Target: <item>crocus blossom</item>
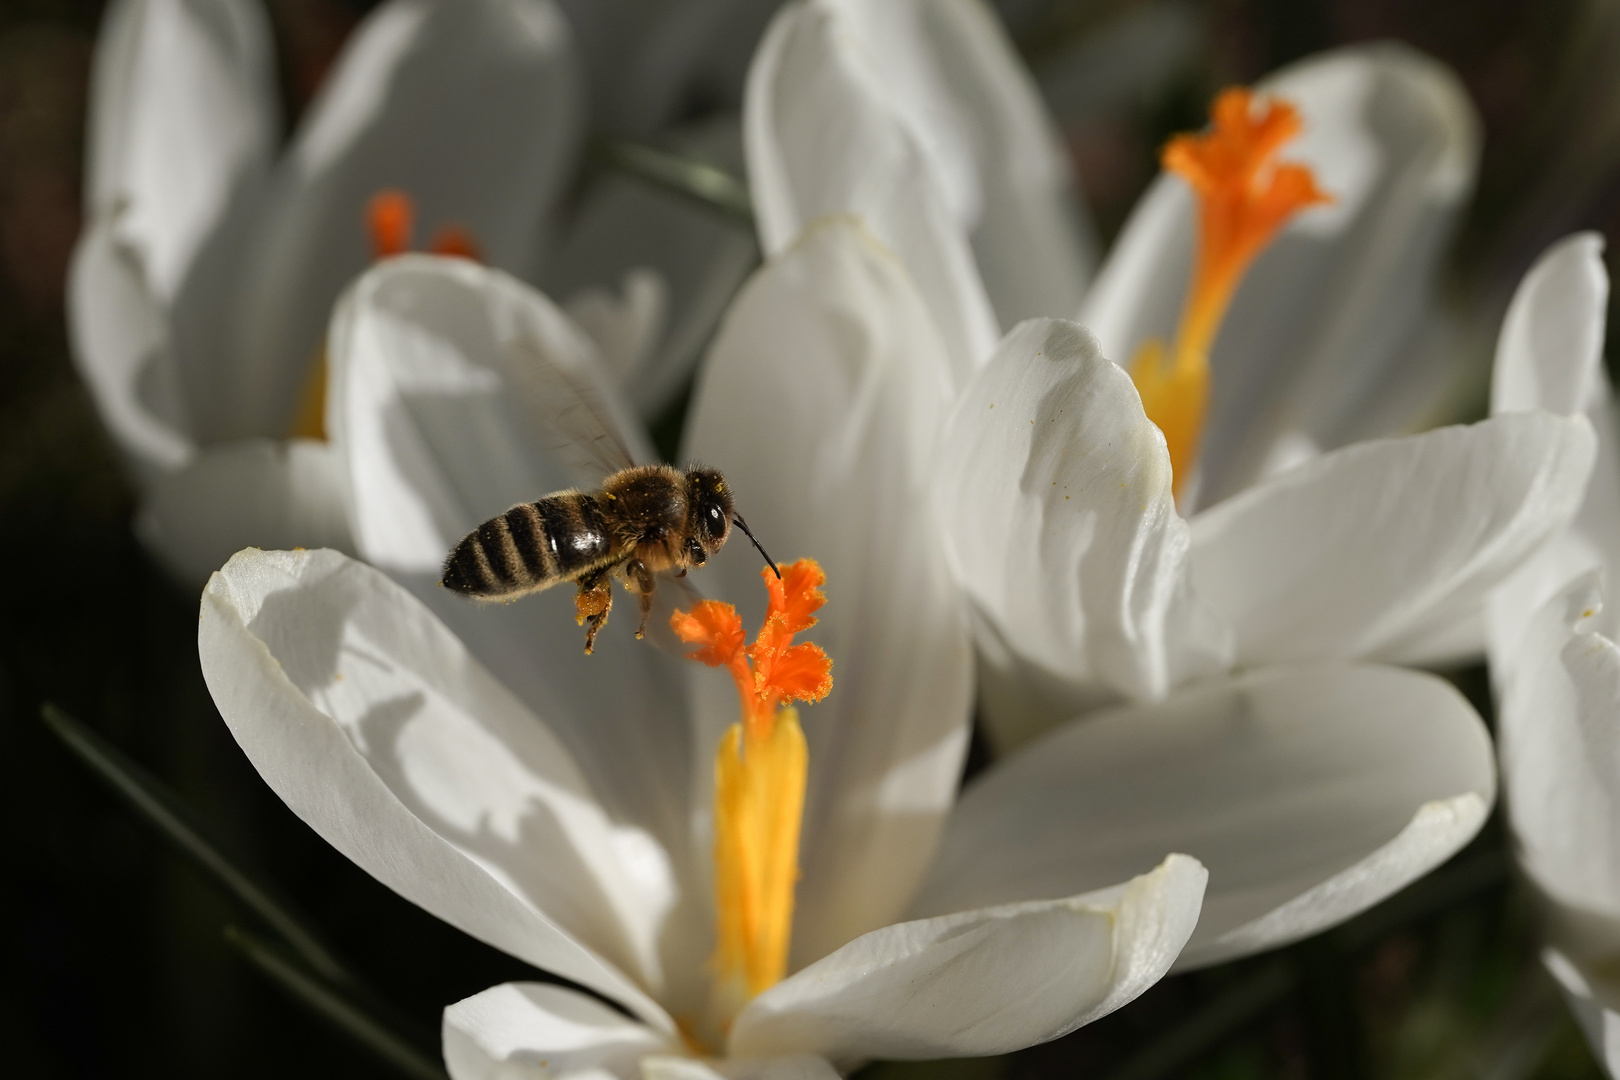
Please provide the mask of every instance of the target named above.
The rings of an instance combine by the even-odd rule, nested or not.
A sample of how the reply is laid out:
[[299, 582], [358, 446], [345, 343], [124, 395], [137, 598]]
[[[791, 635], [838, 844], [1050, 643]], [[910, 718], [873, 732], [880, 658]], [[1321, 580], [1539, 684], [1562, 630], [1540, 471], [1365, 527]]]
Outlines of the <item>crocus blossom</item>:
[[566, 24], [546, 0], [397, 0], [376, 10], [354, 33], [287, 149], [277, 157], [278, 112], [268, 25], [257, 0], [121, 0], [106, 15], [93, 80], [86, 225], [70, 275], [70, 319], [76, 357], [110, 431], [143, 489], [138, 530], [179, 576], [200, 581], [232, 551], [246, 544], [349, 544], [330, 451], [319, 439], [288, 438], [337, 293], [370, 259], [364, 208], [378, 191], [402, 188], [413, 198], [425, 229], [456, 226], [476, 237], [484, 259], [516, 271], [528, 271], [537, 255], [546, 208], [565, 181], [580, 137], [580, 92]]
[[[71, 270], [70, 319], [75, 356], [106, 424], [142, 491], [138, 532], [176, 576], [198, 582], [243, 544], [353, 546], [331, 453], [324, 441], [322, 341], [337, 293], [374, 258], [416, 248], [465, 252], [559, 290], [643, 412], [660, 411], [685, 378], [730, 293], [754, 261], [753, 245], [738, 229], [621, 178], [597, 177], [574, 219], [560, 230], [555, 209], [580, 157], [586, 102], [573, 29], [549, 0], [389, 0], [357, 27], [285, 150], [277, 152], [279, 118], [267, 21], [260, 0], [121, 0], [109, 7], [96, 60], [86, 187], [87, 223]], [[608, 111], [662, 108], [637, 94], [672, 95], [689, 80], [697, 52], [718, 63], [725, 51], [716, 40], [662, 42], [662, 63], [642, 66], [645, 85], [621, 88]], [[721, 128], [675, 134], [680, 145], [725, 162], [736, 133]], [[389, 191], [408, 199], [414, 221], [367, 213]], [[571, 6], [570, 18], [589, 23], [593, 56], [607, 46], [584, 4]]]
[[1552, 246], [1528, 273], [1512, 301], [1498, 345], [1492, 391], [1492, 412], [1507, 417], [1539, 408], [1589, 419], [1599, 433], [1599, 459], [1579, 514], [1567, 529], [1491, 596], [1489, 610], [1489, 658], [1498, 701], [1499, 745], [1505, 800], [1520, 865], [1542, 901], [1546, 932], [1543, 960], [1562, 988], [1597, 1058], [1611, 1077], [1620, 1075], [1620, 987], [1614, 979], [1614, 959], [1620, 952], [1620, 686], [1620, 622], [1606, 602], [1620, 558], [1620, 465], [1611, 392], [1602, 357], [1609, 282], [1601, 260], [1602, 240], [1582, 233]]

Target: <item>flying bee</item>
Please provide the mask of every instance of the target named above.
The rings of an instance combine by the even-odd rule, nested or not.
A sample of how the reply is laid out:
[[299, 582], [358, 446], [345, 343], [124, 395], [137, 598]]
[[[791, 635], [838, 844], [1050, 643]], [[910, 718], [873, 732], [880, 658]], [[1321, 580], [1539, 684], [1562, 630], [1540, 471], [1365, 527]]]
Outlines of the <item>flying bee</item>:
[[527, 397], [531, 416], [545, 415], [560, 444], [552, 448], [582, 471], [605, 475], [597, 490], [568, 489], [514, 506], [470, 532], [450, 551], [443, 566], [440, 584], [454, 592], [479, 600], [506, 601], [565, 582], [575, 582], [577, 620], [586, 627], [584, 652], [589, 655], [612, 607], [611, 577], [617, 575], [640, 596], [638, 639], [644, 636], [656, 588], [655, 574], [673, 572], [680, 578], [721, 549], [734, 525], [743, 531], [780, 578], [780, 572], [736, 510], [731, 491], [719, 470], [701, 465], [682, 470], [665, 464], [633, 464], [630, 428], [608, 405], [594, 370], [541, 353], [528, 356], [520, 376], [511, 372], [518, 398]]
[[734, 508], [733, 498], [719, 470], [699, 466], [683, 471], [667, 465], [643, 465], [615, 471], [597, 491], [566, 490], [515, 506], [479, 526], [452, 549], [444, 564], [441, 584], [455, 592], [482, 600], [508, 600], [567, 581], [577, 583], [576, 612], [586, 628], [585, 653], [591, 654], [597, 634], [612, 608], [611, 576], [618, 574], [639, 594], [641, 617], [636, 636], [643, 638], [656, 587], [655, 574], [701, 566], [724, 545], [734, 523], [752, 540], [773, 570], [777, 569]]

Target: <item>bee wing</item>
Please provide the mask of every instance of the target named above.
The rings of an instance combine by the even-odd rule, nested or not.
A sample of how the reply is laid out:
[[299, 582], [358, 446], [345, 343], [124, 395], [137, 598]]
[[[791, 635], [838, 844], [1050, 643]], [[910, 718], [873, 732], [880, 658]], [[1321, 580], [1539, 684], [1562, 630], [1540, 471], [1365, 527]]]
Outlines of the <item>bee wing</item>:
[[676, 657], [685, 657], [692, 648], [677, 637], [670, 627], [670, 617], [677, 610], [690, 611], [706, 598], [688, 577], [681, 577], [662, 572], [658, 577], [652, 612], [648, 622], [647, 637], [661, 651]]
[[504, 351], [506, 381], [518, 407], [527, 415], [539, 447], [575, 474], [578, 486], [593, 487], [611, 473], [656, 459], [645, 435], [610, 384], [591, 343], [576, 331], [567, 335], [551, 335], [545, 344], [525, 334], [506, 341]]

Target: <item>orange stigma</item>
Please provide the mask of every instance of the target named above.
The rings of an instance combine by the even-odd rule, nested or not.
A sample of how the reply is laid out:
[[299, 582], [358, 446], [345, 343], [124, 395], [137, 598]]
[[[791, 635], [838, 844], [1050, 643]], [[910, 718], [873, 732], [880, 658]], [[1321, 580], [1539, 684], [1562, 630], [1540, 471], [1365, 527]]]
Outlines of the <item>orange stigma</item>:
[[450, 224], [440, 228], [433, 238], [429, 248], [430, 253], [447, 257], [460, 257], [479, 262], [483, 261], [481, 251], [470, 231], [460, 225]]
[[716, 1017], [724, 1024], [749, 999], [779, 981], [786, 974], [808, 758], [806, 744], [793, 701], [816, 702], [832, 689], [831, 660], [817, 644], [792, 642], [794, 635], [816, 624], [814, 613], [824, 602], [824, 573], [812, 559], [783, 566], [781, 579], [762, 569], [770, 599], [764, 624], [752, 645], [747, 645], [741, 621], [732, 605], [704, 600], [688, 612], [675, 611], [669, 624], [682, 641], [699, 646], [689, 657], [729, 671], [737, 687], [743, 717], [724, 734], [716, 758], [714, 818], [717, 943], [714, 959]]
[[407, 253], [411, 250], [415, 216], [415, 202], [402, 191], [388, 189], [375, 193], [367, 204], [366, 222], [374, 259], [379, 260]]
[[[374, 261], [378, 261], [412, 252], [416, 209], [414, 201], [407, 193], [394, 189], [384, 189], [374, 194], [365, 205], [364, 221]], [[288, 431], [288, 438], [326, 440], [325, 411], [328, 369], [324, 341], [316, 352], [301, 390]], [[442, 226], [435, 235], [429, 249], [431, 254], [483, 261], [474, 236], [466, 228], [454, 223]]]
[[1173, 469], [1175, 493], [1179, 499], [1196, 461], [1209, 395], [1209, 353], [1230, 302], [1248, 266], [1297, 212], [1332, 200], [1318, 188], [1311, 170], [1303, 164], [1275, 161], [1282, 146], [1303, 130], [1299, 114], [1289, 102], [1273, 98], [1258, 102], [1246, 88], [1228, 88], [1217, 97], [1212, 109], [1212, 128], [1205, 133], [1175, 135], [1161, 152], [1162, 165], [1189, 182], [1198, 201], [1198, 235], [1196, 265], [1170, 355], [1158, 339], [1143, 342], [1129, 367], [1148, 417], [1164, 432]]

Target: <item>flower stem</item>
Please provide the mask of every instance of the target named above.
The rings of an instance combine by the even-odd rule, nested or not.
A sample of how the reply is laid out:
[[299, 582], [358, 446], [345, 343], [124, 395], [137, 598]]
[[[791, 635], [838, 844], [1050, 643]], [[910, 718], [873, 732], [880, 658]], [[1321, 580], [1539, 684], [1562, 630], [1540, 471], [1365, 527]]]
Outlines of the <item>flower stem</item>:
[[754, 228], [754, 213], [746, 185], [726, 171], [707, 162], [639, 143], [624, 141], [605, 141], [597, 144], [596, 154], [607, 165], [725, 214], [750, 230]]
[[226, 926], [224, 939], [267, 977], [292, 997], [397, 1068], [399, 1072], [416, 1080], [447, 1080], [445, 1071], [417, 1045], [353, 998], [303, 966], [292, 954], [273, 943], [234, 926]]
[[354, 985], [354, 978], [278, 890], [241, 868], [174, 793], [109, 742], [50, 702], [40, 709], [45, 724], [77, 758], [183, 854], [270, 926], [323, 978], [336, 985]]

